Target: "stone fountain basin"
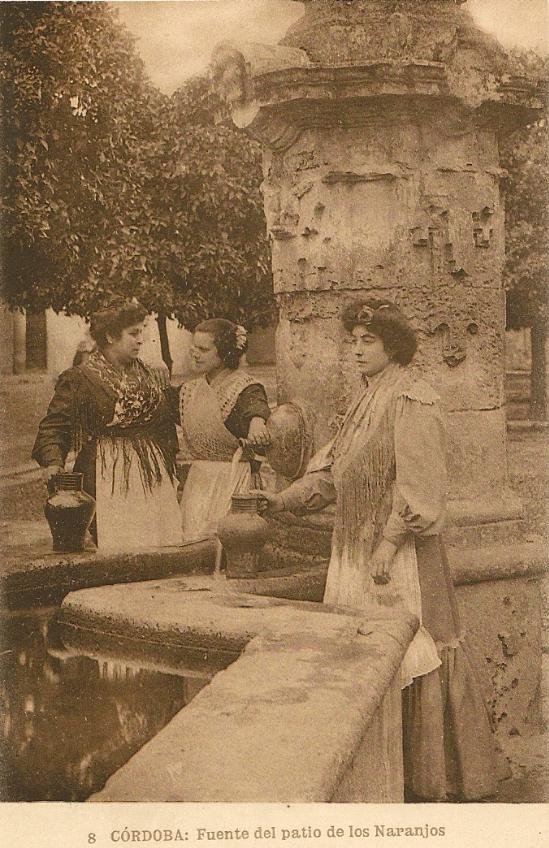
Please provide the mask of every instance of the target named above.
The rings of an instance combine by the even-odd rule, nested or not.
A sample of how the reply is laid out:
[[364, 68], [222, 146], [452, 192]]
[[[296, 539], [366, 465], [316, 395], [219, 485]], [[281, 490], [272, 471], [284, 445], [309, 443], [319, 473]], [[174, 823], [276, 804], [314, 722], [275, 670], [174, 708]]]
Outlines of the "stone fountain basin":
[[346, 801], [399, 802], [403, 799], [399, 665], [417, 626], [417, 620], [401, 608], [353, 611], [238, 592], [238, 583], [214, 576], [191, 575], [179, 578], [83, 590], [68, 594], [58, 615], [56, 631], [67, 650], [118, 660], [151, 661], [167, 647], [167, 665], [186, 675], [210, 669], [214, 679], [174, 719], [109, 779], [104, 789], [91, 798], [95, 801], [276, 802]]
[[85, 550], [79, 553], [61, 553], [53, 551], [51, 537], [45, 521], [2, 521], [2, 541], [0, 547], [0, 594], [3, 607], [14, 609], [40, 605], [56, 604], [69, 592], [87, 587], [163, 578], [196, 571], [212, 572], [215, 565], [215, 545], [212, 540], [199, 540], [174, 547], [152, 548], [134, 552], [102, 552], [89, 543]]

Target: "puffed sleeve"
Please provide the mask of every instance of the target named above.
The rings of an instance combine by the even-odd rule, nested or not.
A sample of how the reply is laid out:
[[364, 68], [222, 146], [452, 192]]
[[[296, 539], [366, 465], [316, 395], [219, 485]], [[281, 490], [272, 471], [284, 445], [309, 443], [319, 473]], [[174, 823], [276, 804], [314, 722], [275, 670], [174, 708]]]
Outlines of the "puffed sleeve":
[[252, 418], [259, 417], [265, 420], [269, 419], [270, 411], [265, 390], [262, 384], [255, 383], [246, 387], [241, 391], [233, 408], [225, 421], [225, 425], [234, 436], [238, 438], [246, 438]]
[[336, 502], [336, 492], [331, 469], [332, 462], [331, 457], [332, 441], [314, 455], [309, 464], [305, 475], [279, 494], [284, 504], [284, 509], [296, 514], [320, 511], [330, 504]]
[[71, 446], [73, 425], [73, 370], [69, 369], [59, 376], [52, 399], [49, 405], [46, 415], [40, 422], [31, 457], [44, 467], [51, 465], [63, 466]]
[[446, 510], [446, 471], [443, 421], [438, 404], [431, 402], [425, 402], [403, 395], [397, 401], [395, 420], [395, 437], [396, 477], [392, 510], [383, 533], [384, 538], [399, 546], [410, 532], [421, 538], [440, 534], [444, 526]]

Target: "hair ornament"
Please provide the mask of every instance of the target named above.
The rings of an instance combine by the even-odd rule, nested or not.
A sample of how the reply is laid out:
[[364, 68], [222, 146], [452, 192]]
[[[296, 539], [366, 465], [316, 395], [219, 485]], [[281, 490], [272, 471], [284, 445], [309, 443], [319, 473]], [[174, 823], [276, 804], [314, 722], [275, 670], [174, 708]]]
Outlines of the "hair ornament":
[[237, 325], [235, 330], [236, 350], [243, 350], [246, 344], [247, 338], [247, 332], [245, 328], [241, 325]]
[[362, 324], [367, 325], [372, 322], [376, 313], [383, 309], [390, 309], [390, 304], [382, 304], [374, 309], [367, 305], [363, 305], [359, 311], [356, 316], [356, 322]]

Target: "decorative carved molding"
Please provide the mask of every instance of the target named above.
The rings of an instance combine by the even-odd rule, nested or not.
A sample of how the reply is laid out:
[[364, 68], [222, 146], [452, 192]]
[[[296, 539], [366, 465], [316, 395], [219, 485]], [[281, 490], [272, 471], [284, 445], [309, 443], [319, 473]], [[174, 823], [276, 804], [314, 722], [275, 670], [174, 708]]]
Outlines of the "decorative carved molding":
[[494, 208], [491, 206], [485, 206], [481, 211], [472, 213], [473, 229], [473, 238], [476, 247], [483, 248], [489, 247], [493, 237], [492, 218], [494, 214]]
[[441, 352], [443, 360], [451, 368], [458, 366], [467, 357], [468, 338], [478, 334], [479, 328], [476, 320], [471, 315], [461, 316], [455, 315], [443, 316], [443, 320], [436, 322], [431, 332], [439, 336], [441, 344]]
[[444, 196], [427, 196], [422, 199], [421, 208], [417, 216], [415, 225], [409, 230], [412, 243], [415, 247], [429, 250], [431, 265], [434, 274], [449, 274], [458, 279], [468, 274], [464, 266], [464, 261], [458, 248], [450, 225], [451, 205], [449, 198]]

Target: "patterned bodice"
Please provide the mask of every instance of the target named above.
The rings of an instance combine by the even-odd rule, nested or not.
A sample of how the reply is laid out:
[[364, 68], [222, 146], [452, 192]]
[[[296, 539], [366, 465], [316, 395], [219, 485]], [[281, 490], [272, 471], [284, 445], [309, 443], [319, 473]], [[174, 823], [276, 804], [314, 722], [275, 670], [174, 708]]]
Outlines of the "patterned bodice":
[[235, 405], [241, 392], [250, 385], [254, 385], [257, 381], [241, 370], [223, 372], [209, 384], [205, 377], [190, 380], [182, 386], [180, 397], [180, 418], [186, 447], [193, 459], [215, 461], [230, 461], [239, 445], [238, 439], [226, 428], [225, 422]]

